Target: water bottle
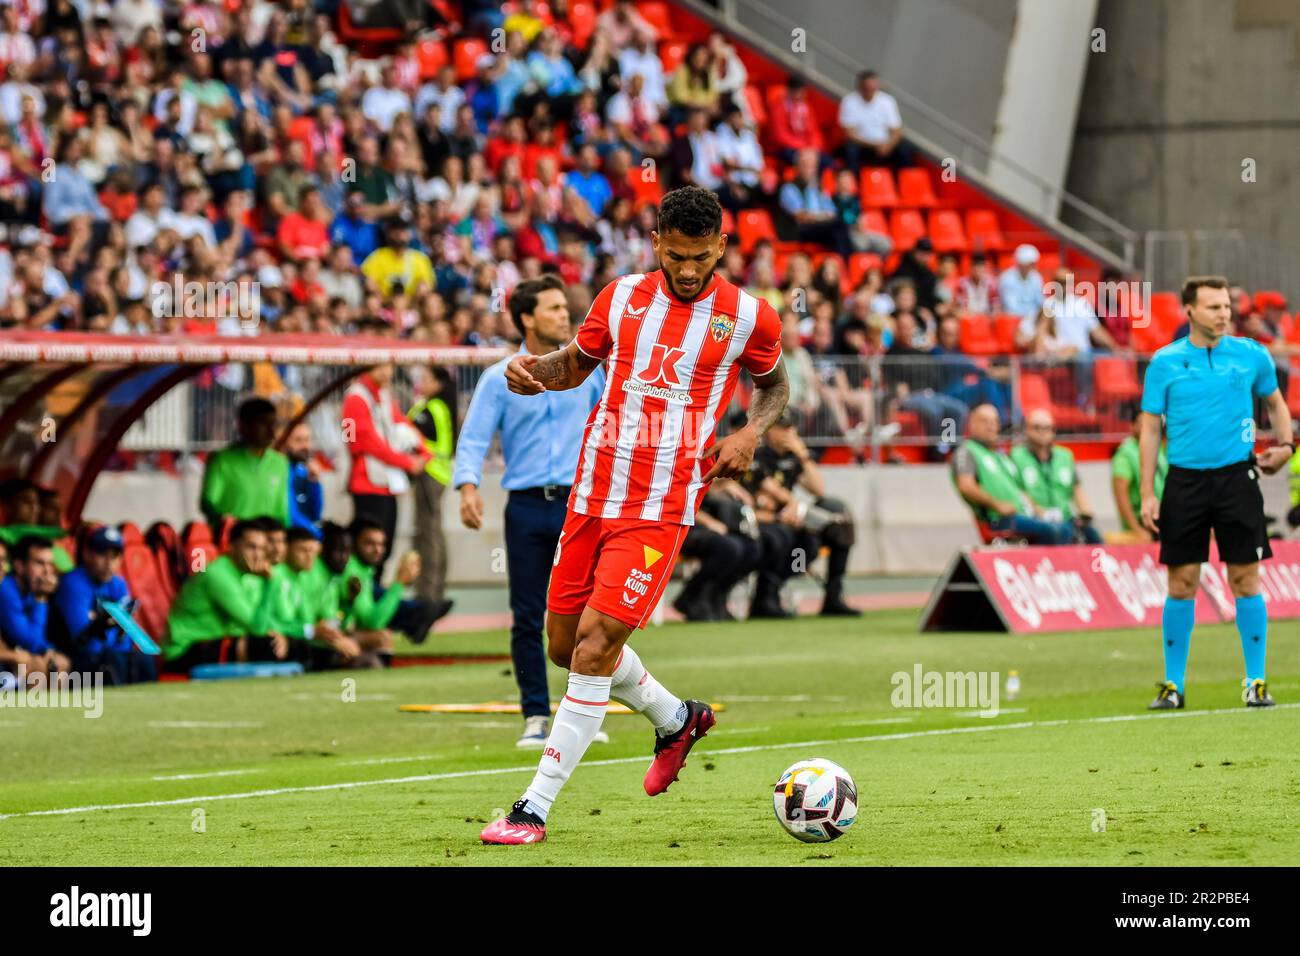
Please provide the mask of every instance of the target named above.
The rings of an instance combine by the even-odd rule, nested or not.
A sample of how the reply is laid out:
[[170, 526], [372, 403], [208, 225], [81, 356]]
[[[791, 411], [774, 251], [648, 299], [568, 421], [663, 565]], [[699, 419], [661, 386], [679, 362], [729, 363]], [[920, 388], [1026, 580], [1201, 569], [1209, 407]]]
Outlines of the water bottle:
[[1010, 670], [1007, 675], [1005, 683], [1005, 696], [1008, 701], [1013, 701], [1017, 699], [1020, 689], [1020, 678], [1017, 670]]

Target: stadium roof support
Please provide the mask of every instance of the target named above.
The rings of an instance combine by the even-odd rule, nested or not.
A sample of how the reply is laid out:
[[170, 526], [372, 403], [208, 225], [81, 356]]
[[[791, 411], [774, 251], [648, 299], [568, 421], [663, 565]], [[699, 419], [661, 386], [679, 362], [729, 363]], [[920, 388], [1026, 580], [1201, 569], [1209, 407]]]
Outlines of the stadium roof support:
[[305, 399], [303, 409], [282, 431], [280, 439], [311, 410], [366, 369], [388, 363], [400, 365], [487, 365], [509, 354], [503, 349], [437, 346], [380, 337], [339, 337], [309, 334], [249, 337], [193, 336], [124, 337], [85, 333], [20, 331], [0, 335], [0, 478], [24, 477], [58, 491], [69, 527], [77, 522], [94, 483], [129, 427], [174, 386], [218, 365], [243, 364], [334, 366], [339, 372]]

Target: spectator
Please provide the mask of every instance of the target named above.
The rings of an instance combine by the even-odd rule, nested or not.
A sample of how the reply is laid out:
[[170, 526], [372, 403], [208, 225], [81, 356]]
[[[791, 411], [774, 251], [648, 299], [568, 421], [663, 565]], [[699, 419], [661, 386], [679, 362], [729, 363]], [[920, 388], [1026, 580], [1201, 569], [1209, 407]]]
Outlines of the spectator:
[[449, 63], [440, 68], [435, 79], [426, 83], [420, 87], [415, 100], [413, 114], [418, 117], [424, 118], [430, 105], [434, 105], [438, 107], [436, 128], [443, 134], [450, 134], [455, 126], [458, 111], [465, 101], [464, 91], [456, 82], [455, 71]]
[[837, 171], [835, 178], [835, 191], [832, 196], [837, 216], [848, 228], [851, 242], [855, 251], [874, 253], [881, 256], [887, 256], [893, 249], [893, 242], [891, 237], [883, 233], [873, 231], [866, 228], [865, 219], [861, 214], [861, 203], [857, 193], [856, 177], [852, 171], [846, 169]]
[[345, 246], [350, 250], [352, 262], [363, 262], [379, 245], [379, 228], [363, 215], [365, 199], [361, 192], [351, 192], [346, 195], [343, 212], [330, 223], [329, 239], [336, 252], [339, 246]]
[[992, 314], [1000, 311], [1002, 307], [997, 280], [993, 273], [987, 256], [983, 253], [974, 253], [971, 258], [970, 274], [959, 277], [954, 301], [959, 311], [964, 314]]
[[1073, 452], [1054, 441], [1055, 433], [1054, 420], [1046, 408], [1031, 409], [1025, 416], [1025, 442], [1012, 448], [1010, 458], [1019, 470], [1020, 484], [1032, 506], [1035, 516], [1052, 523], [1071, 525], [1074, 531], [1069, 540], [1092, 544], [1102, 544], [1101, 534], [1092, 524], [1092, 511], [1076, 470]]
[[577, 168], [564, 175], [564, 183], [567, 188], [572, 189], [583, 199], [593, 216], [598, 217], [603, 215], [613, 195], [610, 183], [599, 169], [599, 156], [594, 145], [586, 145], [579, 150]]
[[998, 293], [1002, 307], [1008, 313], [1019, 316], [1022, 320], [1036, 321], [1041, 312], [1044, 301], [1043, 279], [1034, 267], [1040, 258], [1038, 249], [1030, 244], [1021, 244], [1014, 250], [1014, 264], [1002, 272], [998, 279]]
[[645, 93], [645, 78], [638, 73], [627, 78], [626, 88], [613, 95], [608, 101], [606, 107], [606, 119], [618, 140], [636, 155], [662, 156], [668, 148], [669, 140], [668, 133], [659, 122], [661, 107]]
[[604, 11], [596, 20], [597, 35], [605, 35], [616, 50], [621, 50], [627, 47], [652, 44], [658, 39], [657, 32], [639, 13], [633, 0], [616, 0], [615, 4]]
[[916, 307], [922, 314], [922, 318], [927, 328], [932, 332], [934, 328], [932, 313], [939, 303], [938, 288], [938, 278], [930, 266], [933, 247], [928, 237], [920, 237], [913, 248], [904, 253], [897, 267], [889, 277], [894, 283], [904, 279], [910, 286], [915, 296]]
[[698, 43], [690, 47], [683, 61], [674, 72], [667, 90], [670, 105], [669, 120], [670, 125], [677, 125], [690, 111], [703, 110], [706, 115], [706, 120], [712, 122], [718, 120], [720, 101], [720, 93], [709, 47]]
[[947, 316], [939, 321], [937, 340], [929, 354], [935, 357], [940, 367], [940, 390], [968, 407], [991, 403], [998, 411], [1001, 418], [1010, 419], [1012, 414], [1011, 395], [1011, 368], [1006, 359], [991, 360], [985, 368], [963, 353], [960, 347], [960, 320], [955, 316]]
[[289, 260], [322, 259], [328, 254], [330, 247], [328, 228], [330, 214], [322, 199], [319, 190], [309, 186], [300, 193], [298, 210], [289, 213], [280, 220], [276, 233], [278, 246], [282, 256]]
[[880, 90], [878, 77], [874, 71], [866, 70], [858, 74], [856, 89], [847, 94], [840, 102], [838, 120], [845, 137], [844, 158], [850, 168], [856, 170], [864, 166], [910, 166], [913, 162], [912, 149], [902, 140], [902, 123], [896, 100], [891, 95]]
[[[826, 497], [824, 479], [795, 428], [793, 416], [785, 413], [768, 431], [742, 484], [753, 497], [763, 545], [758, 582], [749, 615], [750, 619], [794, 617], [780, 605], [780, 588], [793, 574], [803, 572], [824, 546], [829, 549], [821, 616], [857, 616], [861, 614], [843, 600], [843, 579], [847, 569], [849, 552], [855, 540], [854, 527], [846, 505], [838, 499]], [[800, 499], [794, 492], [798, 486], [815, 498], [812, 503]]]
[[799, 76], [792, 76], [778, 106], [770, 116], [771, 134], [779, 160], [788, 165], [795, 164], [798, 153], [810, 149], [819, 156], [819, 169], [829, 168], [831, 160], [826, 154], [824, 138], [819, 124], [808, 101], [807, 86]]
[[[1140, 408], [1134, 411], [1130, 433], [1116, 449], [1111, 458], [1111, 478], [1112, 492], [1123, 531], [1136, 543], [1151, 543], [1155, 537], [1140, 521], [1141, 506], [1140, 451], [1139, 447], [1141, 412]], [[1157, 499], [1161, 498], [1169, 466], [1166, 443], [1162, 440], [1158, 453], [1154, 482], [1154, 494]]]
[[122, 536], [114, 527], [100, 527], [84, 541], [82, 562], [62, 577], [52, 599], [56, 613], [51, 622], [60, 641], [70, 652], [72, 670], [84, 673], [102, 673], [109, 687], [157, 680], [155, 659], [139, 650], [131, 639], [112, 619], [104, 608], [104, 602], [112, 602], [128, 610], [132, 602], [130, 591], [120, 573], [123, 545]]
[[[1114, 340], [1101, 324], [1091, 304], [1085, 299], [1074, 292], [1073, 275], [1064, 269], [1056, 274], [1052, 286], [1053, 296], [1044, 300], [1043, 310], [1051, 319], [1054, 340], [1077, 356], [1091, 352], [1095, 344], [1109, 350], [1118, 349]], [[1026, 349], [1042, 337], [1044, 325], [1041, 314], [1036, 318], [1023, 317], [1017, 335], [1018, 345]]]
[[619, 69], [625, 83], [630, 84], [632, 76], [640, 76], [643, 81], [643, 95], [661, 111], [668, 109], [669, 105], [662, 63], [653, 42], [643, 34], [633, 39], [632, 44], [622, 49], [618, 56]]
[[200, 502], [200, 508], [216, 536], [228, 518], [244, 521], [267, 516], [274, 518], [282, 527], [288, 524], [290, 512], [289, 460], [273, 447], [277, 417], [275, 406], [264, 398], [251, 398], [241, 404], [238, 411], [238, 440], [228, 447], [212, 454], [206, 465]]
[[1019, 471], [1011, 459], [996, 449], [1000, 426], [997, 410], [987, 403], [972, 410], [970, 420], [970, 437], [962, 441], [952, 459], [952, 477], [959, 494], [972, 511], [978, 523], [990, 532], [1006, 532], [1025, 539], [1031, 544], [1055, 545], [1073, 543], [1074, 525], [1051, 522], [1031, 515], [1019, 479]]
[[392, 217], [385, 224], [385, 243], [369, 255], [361, 264], [361, 270], [365, 277], [376, 284], [384, 297], [388, 297], [396, 289], [409, 293], [415, 293], [422, 288], [433, 288], [435, 279], [432, 262], [425, 253], [411, 248], [411, 229], [408, 221], [400, 217]]
[[736, 107], [730, 107], [725, 111], [723, 123], [719, 125], [715, 133], [717, 152], [723, 169], [722, 182], [718, 190], [719, 199], [724, 207], [734, 212], [757, 204], [764, 165], [763, 152], [752, 125], [746, 121], [744, 112]]
[[267, 534], [260, 519], [237, 521], [230, 530], [228, 550], [185, 581], [168, 614], [169, 640], [164, 650], [164, 670], [185, 673], [202, 664], [288, 659], [290, 650], [289, 640], [270, 626], [275, 592], [267, 585], [272, 574]]
[[795, 178], [783, 184], [779, 192], [779, 202], [782, 210], [794, 220], [799, 240], [824, 243], [846, 258], [854, 251], [848, 225], [839, 217], [835, 204], [821, 188], [818, 181], [819, 156], [810, 148], [799, 152], [796, 159]]
[[7, 548], [12, 571], [0, 583], [0, 646], [5, 646], [10, 663], [26, 666], [27, 674], [66, 673], [72, 668], [68, 657], [54, 646], [49, 629], [49, 602], [58, 585], [58, 573], [54, 565], [53, 552], [50, 541], [29, 534]]
[[110, 216], [99, 200], [93, 185], [78, 168], [83, 156], [83, 146], [80, 138], [66, 137], [59, 148], [58, 159], [51, 178], [44, 186], [43, 211], [56, 235], [66, 235], [76, 220], [106, 224]]
[[385, 550], [379, 560], [373, 563], [375, 571], [381, 574], [390, 552], [397, 522], [397, 497], [408, 490], [411, 476], [421, 474], [427, 453], [420, 445], [418, 434], [402, 414], [390, 392], [394, 371], [392, 365], [379, 365], [362, 374], [346, 392], [341, 413], [344, 438], [352, 463], [348, 489], [353, 501], [354, 525], [363, 521], [371, 522], [384, 533]]
[[674, 181], [678, 186], [694, 185], [716, 192], [723, 184], [723, 172], [722, 157], [717, 136], [709, 127], [707, 113], [702, 110], [692, 110], [687, 121], [686, 135], [675, 139], [672, 146], [671, 159]]

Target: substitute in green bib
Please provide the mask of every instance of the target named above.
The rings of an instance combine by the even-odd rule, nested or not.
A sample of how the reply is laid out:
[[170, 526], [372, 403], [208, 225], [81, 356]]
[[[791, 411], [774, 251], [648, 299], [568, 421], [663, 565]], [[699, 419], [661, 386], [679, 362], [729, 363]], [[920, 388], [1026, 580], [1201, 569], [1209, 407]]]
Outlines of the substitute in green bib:
[[1052, 523], [1066, 523], [1074, 526], [1074, 539], [1093, 544], [1102, 543], [1102, 536], [1092, 524], [1092, 510], [1078, 477], [1073, 452], [1055, 442], [1054, 421], [1049, 411], [1040, 408], [1027, 412], [1025, 422], [1025, 443], [1012, 448], [1010, 456], [1017, 469], [1020, 483], [1031, 502], [1036, 515]]
[[282, 527], [289, 525], [289, 462], [286, 456], [272, 447], [275, 438], [276, 414], [274, 406], [266, 399], [254, 398], [241, 403], [238, 413], [239, 441], [209, 456], [204, 476], [200, 507], [216, 536], [227, 516], [243, 521], [269, 516]]
[[971, 411], [969, 422], [970, 437], [959, 445], [952, 459], [952, 477], [957, 490], [980, 524], [993, 531], [1009, 532], [1022, 537], [1032, 544], [1054, 545], [1071, 543], [1074, 538], [1073, 524], [1061, 522], [1054, 523], [1033, 515], [1020, 484], [1018, 470], [1010, 458], [997, 449], [1000, 426], [999, 414], [992, 404], [981, 404]]
[[256, 579], [268, 582], [271, 574], [266, 533], [258, 521], [241, 521], [232, 526], [228, 552], [185, 581], [168, 615], [169, 640], [164, 653], [166, 670], [187, 673], [194, 665], [233, 661], [237, 659], [237, 644], [242, 639], [263, 638], [275, 658], [285, 659], [288, 649], [287, 639], [271, 628], [272, 590], [264, 584], [258, 587]]
[[[1154, 540], [1153, 534], [1142, 525], [1140, 518], [1141, 505], [1140, 452], [1139, 439], [1142, 414], [1140, 408], [1134, 414], [1131, 433], [1116, 449], [1111, 459], [1112, 491], [1122, 528], [1128, 534], [1130, 542], [1149, 543]], [[1161, 497], [1169, 466], [1166, 445], [1162, 440], [1159, 448], [1157, 466], [1154, 478], [1154, 490], [1157, 498]], [[1300, 459], [1293, 459], [1293, 468]]]
[[295, 656], [311, 671], [364, 665], [363, 654], [357, 642], [343, 631], [335, 579], [320, 559], [322, 545], [309, 528], [294, 528], [287, 531], [284, 561], [273, 568], [272, 586], [275, 590], [272, 614], [273, 625], [295, 641], [301, 641], [301, 652]]

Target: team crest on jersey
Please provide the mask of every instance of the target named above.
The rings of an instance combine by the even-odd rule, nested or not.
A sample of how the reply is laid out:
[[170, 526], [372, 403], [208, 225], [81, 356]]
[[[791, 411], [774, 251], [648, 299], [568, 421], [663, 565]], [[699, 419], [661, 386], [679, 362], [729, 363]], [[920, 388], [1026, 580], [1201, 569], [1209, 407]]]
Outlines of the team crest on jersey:
[[715, 342], [721, 342], [733, 333], [735, 325], [735, 320], [722, 314], [714, 314], [710, 322], [710, 330], [712, 337]]

